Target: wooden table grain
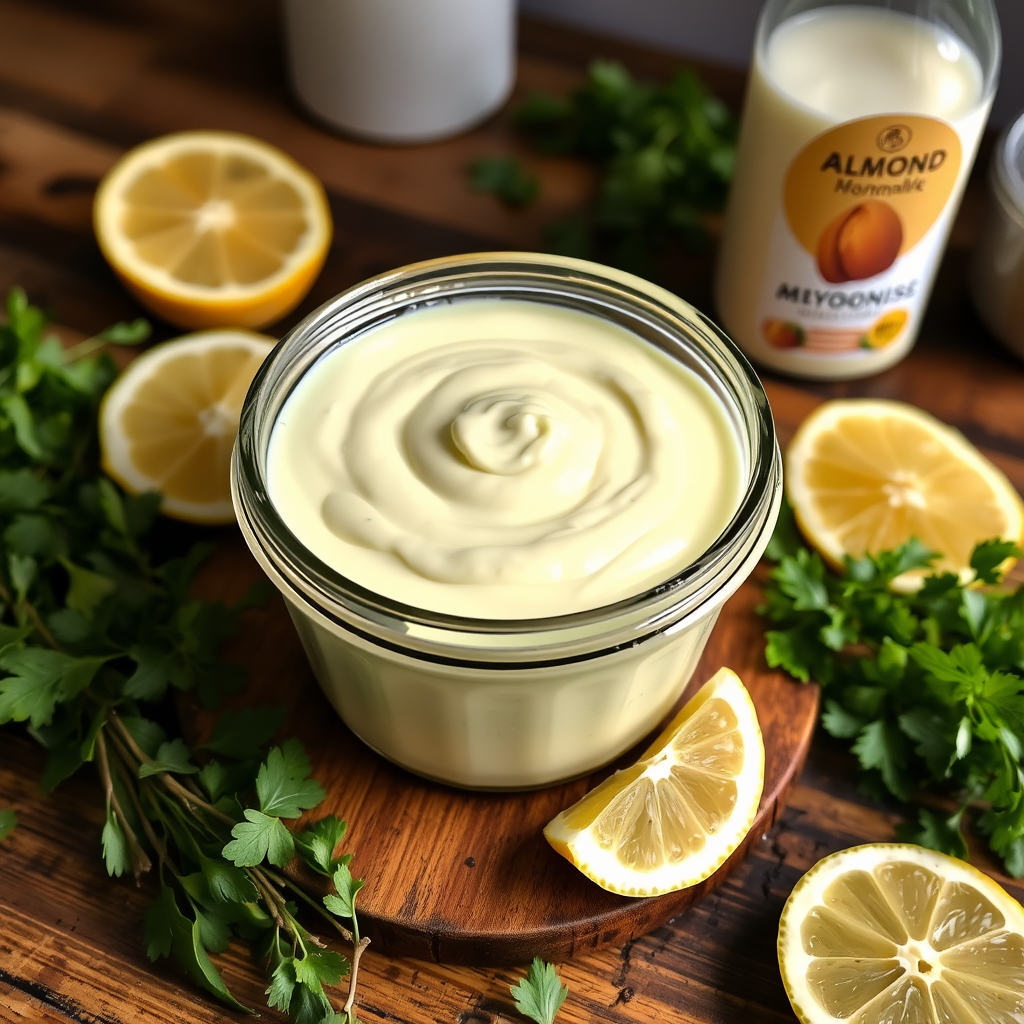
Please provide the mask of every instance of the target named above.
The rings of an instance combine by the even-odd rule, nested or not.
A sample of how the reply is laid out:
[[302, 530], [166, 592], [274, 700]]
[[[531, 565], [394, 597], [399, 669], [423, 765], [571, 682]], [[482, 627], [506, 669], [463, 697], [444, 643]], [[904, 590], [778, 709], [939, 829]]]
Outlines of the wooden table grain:
[[[126, 148], [157, 134], [189, 127], [247, 131], [283, 147], [325, 181], [336, 225], [336, 239], [324, 272], [304, 304], [278, 330], [342, 289], [372, 274], [416, 260], [464, 251], [539, 247], [542, 225], [583, 205], [594, 183], [591, 173], [572, 161], [534, 156], [514, 137], [505, 115], [456, 140], [411, 148], [370, 147], [328, 134], [302, 116], [285, 90], [275, 0], [0, 0], [0, 290], [16, 283], [57, 314], [73, 335], [141, 314], [100, 257], [90, 230], [91, 198], [97, 179]], [[0, 848], [0, 1022], [125, 1024], [224, 1021], [233, 1015], [194, 989], [168, 960], [152, 966], [142, 950], [140, 921], [151, 891], [105, 876], [99, 854], [102, 809], [95, 780], [84, 773], [46, 799], [37, 792], [42, 756], [30, 739], [6, 729], [0, 745], [0, 804], [17, 807], [21, 825]], [[782, 903], [800, 875], [825, 854], [854, 844], [891, 838], [899, 813], [858, 796], [852, 758], [820, 735], [784, 814], [724, 887], [673, 922], [627, 945], [566, 962], [560, 970], [571, 991], [559, 1020], [699, 1024], [790, 1024], [794, 1019], [779, 979], [774, 944]], [[955, 425], [986, 452], [1024, 493], [1024, 366], [997, 347], [970, 309], [965, 287], [965, 264], [977, 227], [982, 196], [977, 179], [968, 192], [918, 345], [905, 362], [869, 380], [835, 385], [798, 383], [766, 375], [765, 383], [784, 443], [805, 414], [827, 396], [864, 395], [905, 399]], [[361, 972], [360, 1017], [368, 1024], [493, 1023], [517, 1019], [508, 991], [516, 970], [449, 967], [381, 956], [370, 949]], [[519, 90], [570, 88], [592, 56], [616, 56], [642, 75], [665, 77], [677, 63], [673, 58], [527, 21], [522, 25]], [[465, 164], [476, 156], [521, 154], [544, 180], [544, 198], [532, 209], [514, 214], [466, 189]], [[709, 311], [712, 253], [672, 260], [665, 284]], [[218, 957], [231, 988], [250, 1005], [262, 1004], [265, 980], [244, 946]], [[706, 69], [718, 93], [738, 106], [743, 82], [734, 74]], [[978, 850], [976, 859], [1020, 898], [1023, 894]], [[158, 337], [172, 336], [172, 328], [158, 324]]]

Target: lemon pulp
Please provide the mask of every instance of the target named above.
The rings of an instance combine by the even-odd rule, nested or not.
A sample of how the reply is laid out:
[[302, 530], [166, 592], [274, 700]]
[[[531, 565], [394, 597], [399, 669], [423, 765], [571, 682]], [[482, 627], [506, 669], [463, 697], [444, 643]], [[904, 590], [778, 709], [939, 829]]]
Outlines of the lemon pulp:
[[804, 1024], [843, 1021], [859, 1024], [1010, 1024], [1024, 1018], [1024, 912], [995, 882], [965, 864], [935, 852], [907, 846], [879, 844], [843, 852], [821, 862], [797, 886], [785, 908], [780, 928], [779, 949], [784, 982], [798, 1016]]
[[[1006, 477], [958, 433], [922, 411], [899, 402], [857, 399], [827, 402], [812, 413], [797, 432], [786, 455], [786, 489], [804, 536], [833, 564], [841, 566], [844, 555], [859, 556], [893, 548], [915, 536], [932, 550], [943, 554], [938, 569], [968, 574], [971, 551], [978, 541], [999, 537], [1019, 541], [1024, 533], [1024, 506]], [[916, 573], [899, 578], [903, 589], [913, 585]]]
[[215, 331], [199, 333], [154, 347], [132, 362], [106, 395], [100, 415], [100, 434], [105, 470], [131, 492], [158, 490], [163, 494], [162, 510], [170, 515], [201, 522], [228, 522], [233, 519], [229, 477], [230, 456], [237, 432], [241, 406], [252, 378], [274, 344], [273, 339], [243, 331]]
[[763, 744], [752, 703], [740, 680], [729, 669], [721, 669], [682, 710], [635, 765], [615, 774], [551, 821], [544, 831], [551, 845], [600, 886], [625, 895], [652, 895], [691, 886], [712, 874], [739, 845], [754, 820], [763, 784], [764, 762]]
[[161, 137], [128, 152], [101, 182], [93, 208], [97, 238], [107, 260], [141, 301], [172, 322], [184, 327], [261, 326], [283, 315], [303, 297], [322, 266], [331, 237], [331, 218], [321, 184], [280, 150], [247, 136], [220, 132], [187, 132]]

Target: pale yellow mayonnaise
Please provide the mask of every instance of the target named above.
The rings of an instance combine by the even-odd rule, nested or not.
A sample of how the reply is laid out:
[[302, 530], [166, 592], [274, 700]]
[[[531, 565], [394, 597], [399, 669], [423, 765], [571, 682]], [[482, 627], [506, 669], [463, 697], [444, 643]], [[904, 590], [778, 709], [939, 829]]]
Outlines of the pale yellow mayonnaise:
[[430, 611], [487, 619], [546, 617], [594, 608], [643, 592], [688, 565], [719, 536], [739, 505], [743, 473], [738, 436], [720, 402], [697, 376], [628, 330], [595, 316], [548, 304], [518, 300], [460, 300], [406, 313], [325, 355], [308, 371], [285, 402], [271, 436], [267, 470], [270, 498], [290, 530], [315, 556], [367, 590]]

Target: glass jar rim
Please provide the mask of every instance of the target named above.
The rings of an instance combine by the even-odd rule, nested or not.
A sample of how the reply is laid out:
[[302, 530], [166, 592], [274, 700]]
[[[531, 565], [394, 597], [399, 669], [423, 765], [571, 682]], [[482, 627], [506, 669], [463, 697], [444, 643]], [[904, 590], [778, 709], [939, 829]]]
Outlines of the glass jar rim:
[[[537, 253], [497, 252], [460, 255], [409, 265], [358, 284], [318, 308], [289, 333], [260, 368], [245, 399], [232, 465], [232, 491], [238, 521], [252, 549], [277, 584], [298, 604], [376, 643], [432, 660], [450, 661], [454, 649], [475, 661], [542, 659], [548, 664], [634, 644], [641, 636], [670, 629], [722, 592], [735, 590], [729, 581], [759, 557], [770, 535], [781, 494], [781, 461], [771, 412], [760, 380], [740, 350], [712, 321], [674, 294], [633, 275], [595, 263]], [[715, 541], [688, 566], [648, 590], [596, 608], [554, 616], [520, 619], [469, 618], [414, 607], [366, 589], [318, 559], [288, 528], [270, 500], [266, 476], [266, 456], [274, 419], [298, 381], [326, 352], [405, 310], [438, 302], [481, 297], [512, 297], [568, 304], [592, 312], [627, 317], [683, 347], [730, 406], [741, 444], [746, 443], [746, 482], [735, 514]]]

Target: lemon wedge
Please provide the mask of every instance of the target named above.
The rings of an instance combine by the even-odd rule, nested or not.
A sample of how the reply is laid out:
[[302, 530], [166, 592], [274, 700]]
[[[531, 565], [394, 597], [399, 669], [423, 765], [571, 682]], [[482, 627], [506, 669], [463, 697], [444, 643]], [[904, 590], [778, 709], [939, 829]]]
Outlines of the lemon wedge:
[[159, 490], [163, 496], [161, 511], [173, 517], [201, 523], [224, 523], [234, 521], [229, 482], [230, 456], [237, 432], [242, 403], [255, 373], [275, 344], [272, 338], [241, 330], [200, 332], [155, 346], [132, 361], [106, 394], [100, 412], [99, 427], [103, 466], [107, 473], [132, 494]]
[[780, 923], [778, 953], [784, 985], [798, 1019], [805, 1024], [998, 1024], [1024, 1020], [1024, 910], [995, 881], [960, 860], [912, 845], [871, 844], [839, 852], [821, 860], [797, 884], [786, 903]]
[[[855, 557], [893, 548], [915, 536], [930, 549], [943, 555], [937, 570], [958, 572], [966, 582], [970, 578], [969, 557], [976, 542], [999, 537], [1020, 542], [1024, 534], [1024, 503], [1005, 476], [959, 433], [916, 407], [895, 401], [854, 399], [825, 402], [812, 413], [798, 429], [785, 456], [786, 492], [804, 536], [835, 568], [841, 568], [845, 554]], [[895, 585], [903, 591], [915, 588], [924, 569], [899, 576]]]
[[190, 328], [229, 326], [261, 327], [282, 317], [304, 297], [320, 271], [330, 243], [333, 226], [324, 190], [316, 178], [275, 147], [248, 136], [226, 132], [200, 131], [166, 135], [131, 149], [103, 178], [94, 200], [94, 228], [102, 253], [125, 284], [143, 304], [176, 326]]
[[759, 803], [764, 781], [764, 747], [753, 703], [741, 681], [733, 671], [723, 667], [682, 709], [636, 764], [611, 776], [575, 804], [558, 815], [543, 830], [550, 844], [590, 879], [611, 892], [629, 896], [653, 896], [692, 886], [712, 875], [739, 845], [752, 825]]

